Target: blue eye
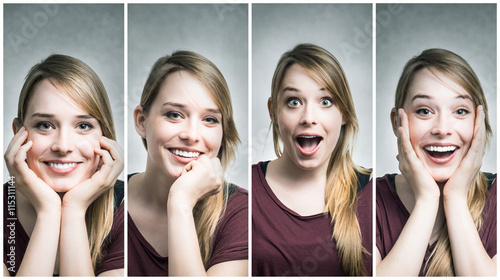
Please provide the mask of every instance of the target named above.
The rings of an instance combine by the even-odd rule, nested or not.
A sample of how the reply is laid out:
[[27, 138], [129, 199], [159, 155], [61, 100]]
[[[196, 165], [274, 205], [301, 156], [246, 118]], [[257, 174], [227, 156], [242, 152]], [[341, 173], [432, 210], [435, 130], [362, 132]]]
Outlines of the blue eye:
[[82, 122], [77, 125], [77, 128], [83, 131], [87, 131], [93, 129], [94, 127], [93, 125], [87, 122]]
[[40, 121], [42, 122], [38, 122], [35, 126], [35, 128], [45, 131], [49, 130], [53, 128], [54, 128], [50, 123], [45, 121]]
[[178, 119], [182, 117], [180, 113], [175, 111], [171, 111], [169, 112], [168, 112], [164, 115], [168, 118], [174, 120]]
[[220, 122], [217, 118], [213, 117], [207, 117], [203, 120], [206, 122], [210, 124], [216, 125], [214, 124], [219, 124]]
[[420, 108], [416, 110], [416, 112], [418, 115], [425, 116], [429, 115], [432, 112], [429, 109], [425, 108]]
[[333, 105], [333, 100], [330, 98], [323, 98], [320, 103], [321, 105], [321, 106], [325, 107], [329, 107]]
[[287, 100], [287, 105], [290, 107], [294, 108], [300, 106], [300, 102], [297, 98], [293, 97]]
[[459, 109], [455, 112], [459, 115], [464, 116], [470, 113], [470, 111], [466, 109], [461, 108]]

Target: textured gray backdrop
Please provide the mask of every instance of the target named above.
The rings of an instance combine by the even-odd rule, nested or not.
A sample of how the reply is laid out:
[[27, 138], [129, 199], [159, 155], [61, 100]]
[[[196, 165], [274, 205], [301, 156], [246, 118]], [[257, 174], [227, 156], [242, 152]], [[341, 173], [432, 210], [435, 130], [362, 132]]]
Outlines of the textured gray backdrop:
[[147, 155], [139, 135], [135, 131], [133, 120], [133, 111], [139, 103], [143, 87], [152, 66], [157, 59], [178, 50], [187, 50], [194, 51], [208, 58], [220, 69], [228, 84], [231, 94], [235, 121], [242, 143], [237, 151], [236, 160], [227, 168], [226, 179], [248, 189], [248, 39], [248, 9], [246, 4], [230, 4], [226, 5], [216, 4], [145, 4], [129, 4], [128, 9], [128, 103], [127, 113], [128, 123], [128, 173], [141, 172], [145, 170]]
[[497, 43], [496, 30], [496, 4], [386, 4], [377, 6], [376, 86], [377, 92], [376, 127], [377, 177], [387, 173], [399, 173], [397, 155], [397, 140], [393, 133], [390, 121], [390, 112], [394, 104], [394, 96], [398, 80], [405, 63], [414, 56], [429, 48], [443, 48], [454, 52], [463, 57], [471, 66], [479, 78], [486, 95], [489, 111], [489, 119], [494, 133], [490, 147], [483, 160], [482, 170], [496, 173], [497, 131], [496, 67], [497, 63], [496, 56]]
[[[109, 96], [112, 108], [118, 142], [123, 148], [124, 138], [123, 131], [124, 125], [124, 9], [122, 4], [52, 4], [48, 5], [28, 4], [4, 4], [4, 93], [3, 137], [4, 153], [13, 136], [12, 127], [12, 121], [17, 115], [17, 105], [19, 96], [25, 77], [32, 66], [54, 53], [66, 54], [77, 58], [89, 65], [97, 74], [103, 82]], [[6, 167], [3, 174], [8, 175]], [[119, 177], [123, 179], [123, 174]]]
[[373, 167], [372, 156], [372, 25], [372, 4], [253, 4], [252, 9], [252, 79], [252, 163], [276, 158], [273, 148], [272, 133], [269, 129], [270, 123], [267, 107], [267, 101], [271, 94], [271, 83], [273, 74], [280, 56], [300, 43], [311, 43], [321, 46], [333, 54], [342, 65], [351, 89], [360, 128], [354, 148], [354, 161], [358, 164], [369, 168]]

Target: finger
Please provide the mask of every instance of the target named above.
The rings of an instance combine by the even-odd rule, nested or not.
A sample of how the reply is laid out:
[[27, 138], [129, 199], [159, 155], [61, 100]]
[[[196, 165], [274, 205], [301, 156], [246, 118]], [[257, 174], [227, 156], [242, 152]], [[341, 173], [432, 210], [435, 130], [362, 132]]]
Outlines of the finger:
[[27, 153], [31, 148], [34, 142], [30, 140], [25, 144], [21, 146], [15, 156], [14, 161], [15, 166], [14, 168], [23, 175], [26, 175], [26, 172], [29, 168], [26, 162]]
[[100, 156], [101, 156], [102, 161], [103, 163], [101, 167], [92, 177], [96, 180], [97, 180], [103, 184], [109, 180], [106, 179], [110, 178], [113, 178], [113, 176], [110, 176], [113, 169], [114, 163], [113, 158], [112, 160], [111, 156], [107, 150], [102, 149], [95, 147], [94, 152]]
[[102, 148], [103, 148], [109, 151], [111, 155], [112, 158], [117, 161], [123, 162], [123, 151], [119, 144], [115, 141], [104, 136], [102, 136], [100, 140], [101, 149]]
[[5, 159], [7, 160], [11, 160], [11, 162], [14, 158], [16, 153], [26, 140], [28, 136], [28, 133], [24, 127], [22, 127], [14, 136], [9, 144], [5, 154]]

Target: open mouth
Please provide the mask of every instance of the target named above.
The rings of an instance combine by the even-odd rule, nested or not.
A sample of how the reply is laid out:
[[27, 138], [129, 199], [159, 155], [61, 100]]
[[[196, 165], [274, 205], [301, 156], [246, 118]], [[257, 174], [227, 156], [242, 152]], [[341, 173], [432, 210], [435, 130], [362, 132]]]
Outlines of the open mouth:
[[65, 174], [63, 173], [68, 173], [74, 170], [79, 166], [80, 162], [69, 162], [65, 163], [55, 162], [44, 162], [50, 170], [56, 173]]
[[301, 135], [296, 137], [296, 140], [300, 150], [303, 154], [307, 155], [311, 155], [315, 153], [319, 147], [320, 144], [323, 138], [319, 136], [309, 135]]
[[453, 155], [458, 148], [457, 146], [426, 146], [424, 148], [428, 155], [434, 158], [439, 159], [445, 159]]
[[185, 158], [196, 158], [200, 156], [202, 154], [199, 152], [195, 152], [185, 151], [177, 149], [169, 149], [170, 152], [177, 156]]

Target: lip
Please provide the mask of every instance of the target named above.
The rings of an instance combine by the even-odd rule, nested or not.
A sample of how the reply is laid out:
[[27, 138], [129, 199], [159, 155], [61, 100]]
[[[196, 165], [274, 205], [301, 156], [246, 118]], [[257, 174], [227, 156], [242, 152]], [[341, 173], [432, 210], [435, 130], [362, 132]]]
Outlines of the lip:
[[[197, 159], [204, 154], [204, 153], [198, 150], [190, 148], [184, 147], [168, 147], [167, 149], [175, 160], [183, 164], [186, 164], [192, 161]], [[188, 155], [188, 157], [180, 155], [179, 156], [179, 152], [184, 153], [189, 153], [192, 155]], [[194, 153], [200, 153], [196, 156], [193, 156], [192, 154]]]
[[[448, 143], [433, 143], [425, 145], [422, 149], [429, 160], [437, 164], [445, 164], [453, 160], [453, 159], [457, 153], [457, 152], [460, 148], [460, 146], [454, 144]], [[438, 158], [431, 155], [430, 152], [425, 148], [429, 148], [431, 147], [436, 147], [437, 149], [447, 147], [453, 147], [455, 148], [451, 154], [449, 156], [443, 157]]]
[[72, 172], [79, 167], [82, 162], [75, 161], [59, 160], [51, 160], [49, 161], [42, 161], [45, 165], [51, 172], [62, 175], [68, 174]]
[[[312, 156], [318, 151], [321, 146], [321, 145], [323, 142], [323, 137], [318, 134], [314, 133], [302, 133], [298, 134], [294, 137], [296, 146], [301, 153], [306, 156]], [[312, 137], [317, 137], [321, 139], [314, 149], [310, 150], [305, 150], [299, 143], [297, 139], [297, 138], [301, 137], [305, 137], [309, 136]]]

